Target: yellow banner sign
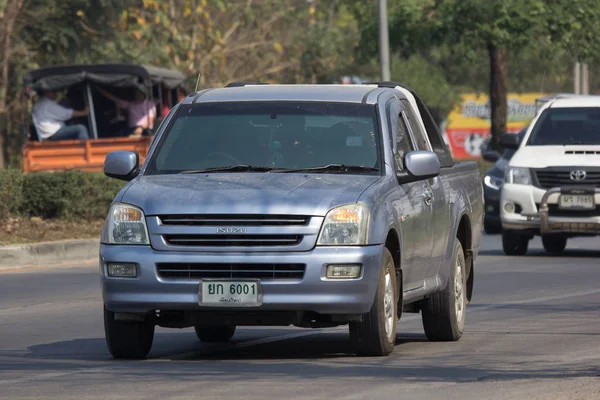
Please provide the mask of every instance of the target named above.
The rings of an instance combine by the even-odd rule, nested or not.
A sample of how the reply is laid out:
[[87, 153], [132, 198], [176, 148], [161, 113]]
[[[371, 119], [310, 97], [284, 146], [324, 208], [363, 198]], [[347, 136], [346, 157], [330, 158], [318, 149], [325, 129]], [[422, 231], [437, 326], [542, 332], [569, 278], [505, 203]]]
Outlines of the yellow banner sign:
[[[462, 95], [462, 100], [449, 115], [446, 122], [446, 132], [452, 154], [455, 159], [472, 159], [479, 158], [483, 147], [490, 134], [491, 124], [491, 110], [488, 95], [471, 93]], [[528, 125], [535, 115], [536, 109], [535, 100], [547, 94], [541, 93], [526, 93], [522, 94], [508, 93], [507, 132], [516, 133]]]

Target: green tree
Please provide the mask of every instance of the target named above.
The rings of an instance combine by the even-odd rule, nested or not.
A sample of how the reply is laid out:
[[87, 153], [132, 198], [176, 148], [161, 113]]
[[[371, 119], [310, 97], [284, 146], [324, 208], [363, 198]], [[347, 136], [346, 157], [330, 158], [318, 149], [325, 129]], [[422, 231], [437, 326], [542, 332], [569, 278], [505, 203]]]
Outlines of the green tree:
[[[483, 80], [479, 69], [469, 67], [468, 61], [485, 54], [489, 61], [489, 91], [491, 106], [492, 135], [497, 148], [500, 134], [506, 131], [508, 81], [510, 57], [518, 57], [520, 67], [529, 63], [541, 65], [545, 71], [541, 74], [529, 71], [512, 74], [523, 87], [531, 87], [531, 76], [537, 76], [535, 80], [542, 88], [546, 74], [560, 75], [564, 82], [565, 69], [561, 68], [568, 60], [593, 61], [600, 52], [600, 26], [597, 22], [600, 17], [600, 2], [593, 0], [532, 0], [525, 2], [518, 0], [404, 0], [390, 4], [390, 39], [392, 49], [405, 57], [415, 54], [420, 54], [429, 61], [440, 65], [445, 70], [448, 81], [455, 85], [476, 86]], [[358, 19], [362, 18], [361, 41], [363, 50], [372, 56], [377, 48], [376, 22], [374, 6], [358, 2], [354, 8]], [[469, 81], [459, 82], [465, 76], [471, 77]], [[560, 81], [552, 86], [560, 87]]]

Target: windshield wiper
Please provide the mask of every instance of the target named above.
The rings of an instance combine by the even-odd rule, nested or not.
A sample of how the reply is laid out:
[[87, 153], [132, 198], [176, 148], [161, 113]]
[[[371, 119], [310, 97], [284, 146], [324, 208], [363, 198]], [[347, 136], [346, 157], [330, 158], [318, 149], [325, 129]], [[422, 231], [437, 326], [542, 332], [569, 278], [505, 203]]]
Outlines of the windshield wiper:
[[198, 174], [202, 173], [225, 172], [266, 172], [274, 170], [274, 168], [265, 166], [239, 165], [235, 165], [231, 166], [226, 166], [195, 170], [186, 170], [179, 172], [182, 174]]
[[355, 165], [333, 164], [328, 165], [320, 166], [298, 169], [277, 169], [270, 172], [288, 173], [301, 172], [313, 172], [317, 173], [324, 172], [322, 173], [333, 172], [375, 172], [380, 171], [380, 169], [371, 167]]

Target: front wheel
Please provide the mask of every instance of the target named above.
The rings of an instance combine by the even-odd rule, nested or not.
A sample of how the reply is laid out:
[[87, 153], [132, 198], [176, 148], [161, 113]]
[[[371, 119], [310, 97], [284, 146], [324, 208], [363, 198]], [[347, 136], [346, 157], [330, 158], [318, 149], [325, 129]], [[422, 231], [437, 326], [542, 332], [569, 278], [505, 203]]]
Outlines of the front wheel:
[[115, 314], [104, 307], [104, 317], [105, 337], [109, 351], [114, 358], [119, 359], [144, 359], [150, 351], [152, 346], [155, 328], [154, 322], [146, 321], [141, 322], [137, 321], [121, 321], [115, 320]]
[[194, 327], [197, 336], [200, 341], [205, 342], [227, 342], [235, 335], [236, 325], [222, 325], [217, 326], [205, 325], [197, 325]]
[[518, 231], [502, 230], [502, 240], [503, 250], [506, 255], [515, 256], [521, 256], [526, 254], [528, 249], [529, 239], [525, 236], [521, 235]]
[[374, 302], [370, 311], [363, 315], [362, 321], [358, 322], [351, 322], [349, 328], [351, 343], [356, 354], [360, 356], [386, 356], [392, 353], [395, 345], [397, 318], [397, 306], [398, 294], [396, 280], [396, 270], [392, 256], [388, 249], [384, 249], [384, 253], [381, 268], [378, 286], [375, 296]]
[[443, 291], [432, 294], [429, 298], [423, 301], [422, 308], [422, 317], [423, 325], [427, 338], [432, 341], [456, 341], [460, 339], [463, 333], [465, 324], [467, 299], [466, 292], [466, 263], [463, 248], [459, 240], [456, 239], [452, 261], [450, 267], [448, 283]]
[[493, 222], [488, 220], [484, 220], [484, 230], [486, 234], [491, 235], [495, 235], [500, 233], [501, 231], [501, 224], [498, 222]]
[[557, 234], [550, 235], [542, 235], [542, 243], [545, 250], [549, 253], [554, 254], [558, 254], [564, 251], [566, 247], [567, 243], [567, 238], [565, 235]]

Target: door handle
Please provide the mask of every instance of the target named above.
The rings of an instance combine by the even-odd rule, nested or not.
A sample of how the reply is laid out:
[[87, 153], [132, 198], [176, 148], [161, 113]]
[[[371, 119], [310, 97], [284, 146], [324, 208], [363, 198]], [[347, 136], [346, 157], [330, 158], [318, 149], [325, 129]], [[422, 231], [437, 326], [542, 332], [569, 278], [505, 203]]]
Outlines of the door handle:
[[433, 200], [433, 192], [430, 190], [428, 190], [426, 189], [423, 195], [424, 200], [425, 204], [429, 206], [432, 204]]

